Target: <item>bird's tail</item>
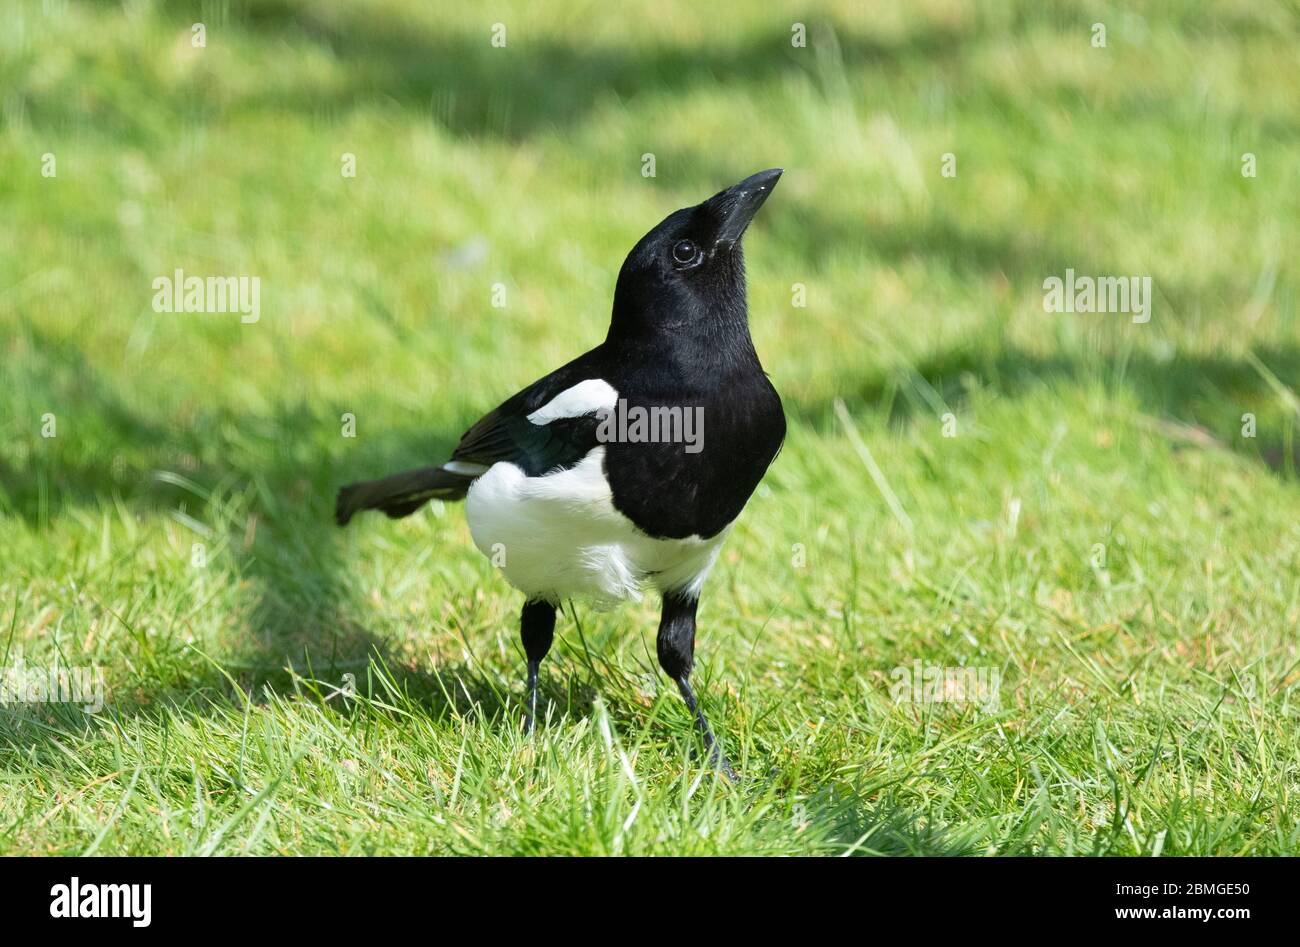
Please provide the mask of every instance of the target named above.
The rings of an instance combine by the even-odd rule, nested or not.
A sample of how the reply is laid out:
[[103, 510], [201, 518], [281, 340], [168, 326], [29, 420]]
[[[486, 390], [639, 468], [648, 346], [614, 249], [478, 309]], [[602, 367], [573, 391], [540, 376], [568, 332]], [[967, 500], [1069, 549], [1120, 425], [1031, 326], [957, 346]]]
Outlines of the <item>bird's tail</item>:
[[382, 479], [360, 482], [343, 487], [338, 493], [335, 515], [338, 525], [345, 526], [356, 513], [371, 509], [382, 510], [389, 518], [400, 518], [412, 514], [429, 499], [459, 500], [464, 498], [470, 485], [485, 469], [475, 465], [453, 463], [438, 467], [425, 467], [396, 474]]

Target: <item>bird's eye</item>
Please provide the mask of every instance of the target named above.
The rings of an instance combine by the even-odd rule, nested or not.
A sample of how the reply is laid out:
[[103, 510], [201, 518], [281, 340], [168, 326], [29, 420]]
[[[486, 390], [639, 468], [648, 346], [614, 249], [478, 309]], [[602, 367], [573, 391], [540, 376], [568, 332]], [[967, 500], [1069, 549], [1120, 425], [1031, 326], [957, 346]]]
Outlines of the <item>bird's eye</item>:
[[681, 240], [674, 245], [672, 252], [674, 261], [680, 265], [686, 265], [695, 262], [699, 254], [698, 248], [691, 240]]

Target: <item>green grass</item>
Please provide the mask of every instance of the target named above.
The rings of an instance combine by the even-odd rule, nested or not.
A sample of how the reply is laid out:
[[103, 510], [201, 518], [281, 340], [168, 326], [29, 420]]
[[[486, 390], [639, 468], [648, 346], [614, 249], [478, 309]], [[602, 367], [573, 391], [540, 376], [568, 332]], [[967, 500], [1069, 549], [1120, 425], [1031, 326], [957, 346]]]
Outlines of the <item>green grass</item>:
[[[379, 2], [15, 3], [0, 18], [0, 665], [102, 667], [109, 701], [97, 717], [60, 703], [0, 707], [0, 853], [722, 853], [1283, 854], [1300, 848], [1300, 450], [1300, 331], [1294, 238], [1300, 218], [1300, 15], [1294, 2], [909, 4], [648, 3], [640, 14], [592, 2], [467, 5]], [[614, 278], [626, 249], [664, 214], [773, 164], [788, 172], [747, 239], [753, 334], [791, 420], [788, 442], [730, 539], [701, 604], [699, 689], [744, 781], [728, 786], [703, 768], [690, 719], [653, 657], [657, 601], [609, 612], [567, 608], [542, 676], [551, 717], [533, 741], [521, 736], [520, 599], [473, 548], [459, 507], [333, 529], [331, 499], [339, 483], [441, 458], [479, 413], [604, 336]], [[262, 317], [154, 314], [150, 282], [175, 270], [262, 277]], [[1070, 268], [1090, 275], [1152, 275], [1154, 318], [1044, 313], [1041, 282]], [[891, 671], [914, 664], [997, 668], [998, 704], [894, 702]], [[807, 23], [809, 47], [790, 48], [791, 23]], [[189, 26], [201, 14], [208, 47], [191, 48]], [[490, 47], [491, 23], [507, 23], [508, 47]], [[1107, 48], [1090, 47], [1092, 23], [1108, 25]], [[1258, 177], [1240, 175], [1242, 153], [1257, 155]], [[342, 153], [357, 155], [357, 178], [340, 175]], [[957, 178], [940, 176], [943, 153], [957, 155]], [[493, 283], [507, 286], [506, 308], [489, 306]]]

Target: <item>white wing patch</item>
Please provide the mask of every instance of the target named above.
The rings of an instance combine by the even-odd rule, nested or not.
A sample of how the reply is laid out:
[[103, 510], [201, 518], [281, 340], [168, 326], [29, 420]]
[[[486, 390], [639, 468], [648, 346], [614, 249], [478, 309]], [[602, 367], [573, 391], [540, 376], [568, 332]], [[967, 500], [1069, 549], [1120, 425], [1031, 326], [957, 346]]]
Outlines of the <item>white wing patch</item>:
[[581, 417], [601, 409], [613, 410], [617, 406], [618, 392], [603, 379], [587, 379], [561, 392], [541, 407], [527, 416], [530, 422], [539, 426], [548, 424], [557, 419]]

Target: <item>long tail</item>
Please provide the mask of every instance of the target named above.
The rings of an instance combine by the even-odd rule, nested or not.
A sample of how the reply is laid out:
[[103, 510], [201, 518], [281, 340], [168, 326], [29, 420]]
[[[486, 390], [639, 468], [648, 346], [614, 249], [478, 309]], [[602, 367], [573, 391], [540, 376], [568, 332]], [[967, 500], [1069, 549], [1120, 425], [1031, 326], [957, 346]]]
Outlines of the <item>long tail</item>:
[[360, 482], [343, 487], [337, 496], [335, 516], [338, 525], [345, 526], [357, 512], [372, 509], [382, 510], [389, 518], [399, 518], [411, 514], [430, 499], [459, 500], [464, 498], [470, 485], [487, 468], [471, 464], [450, 462], [444, 466], [419, 468], [376, 480]]

